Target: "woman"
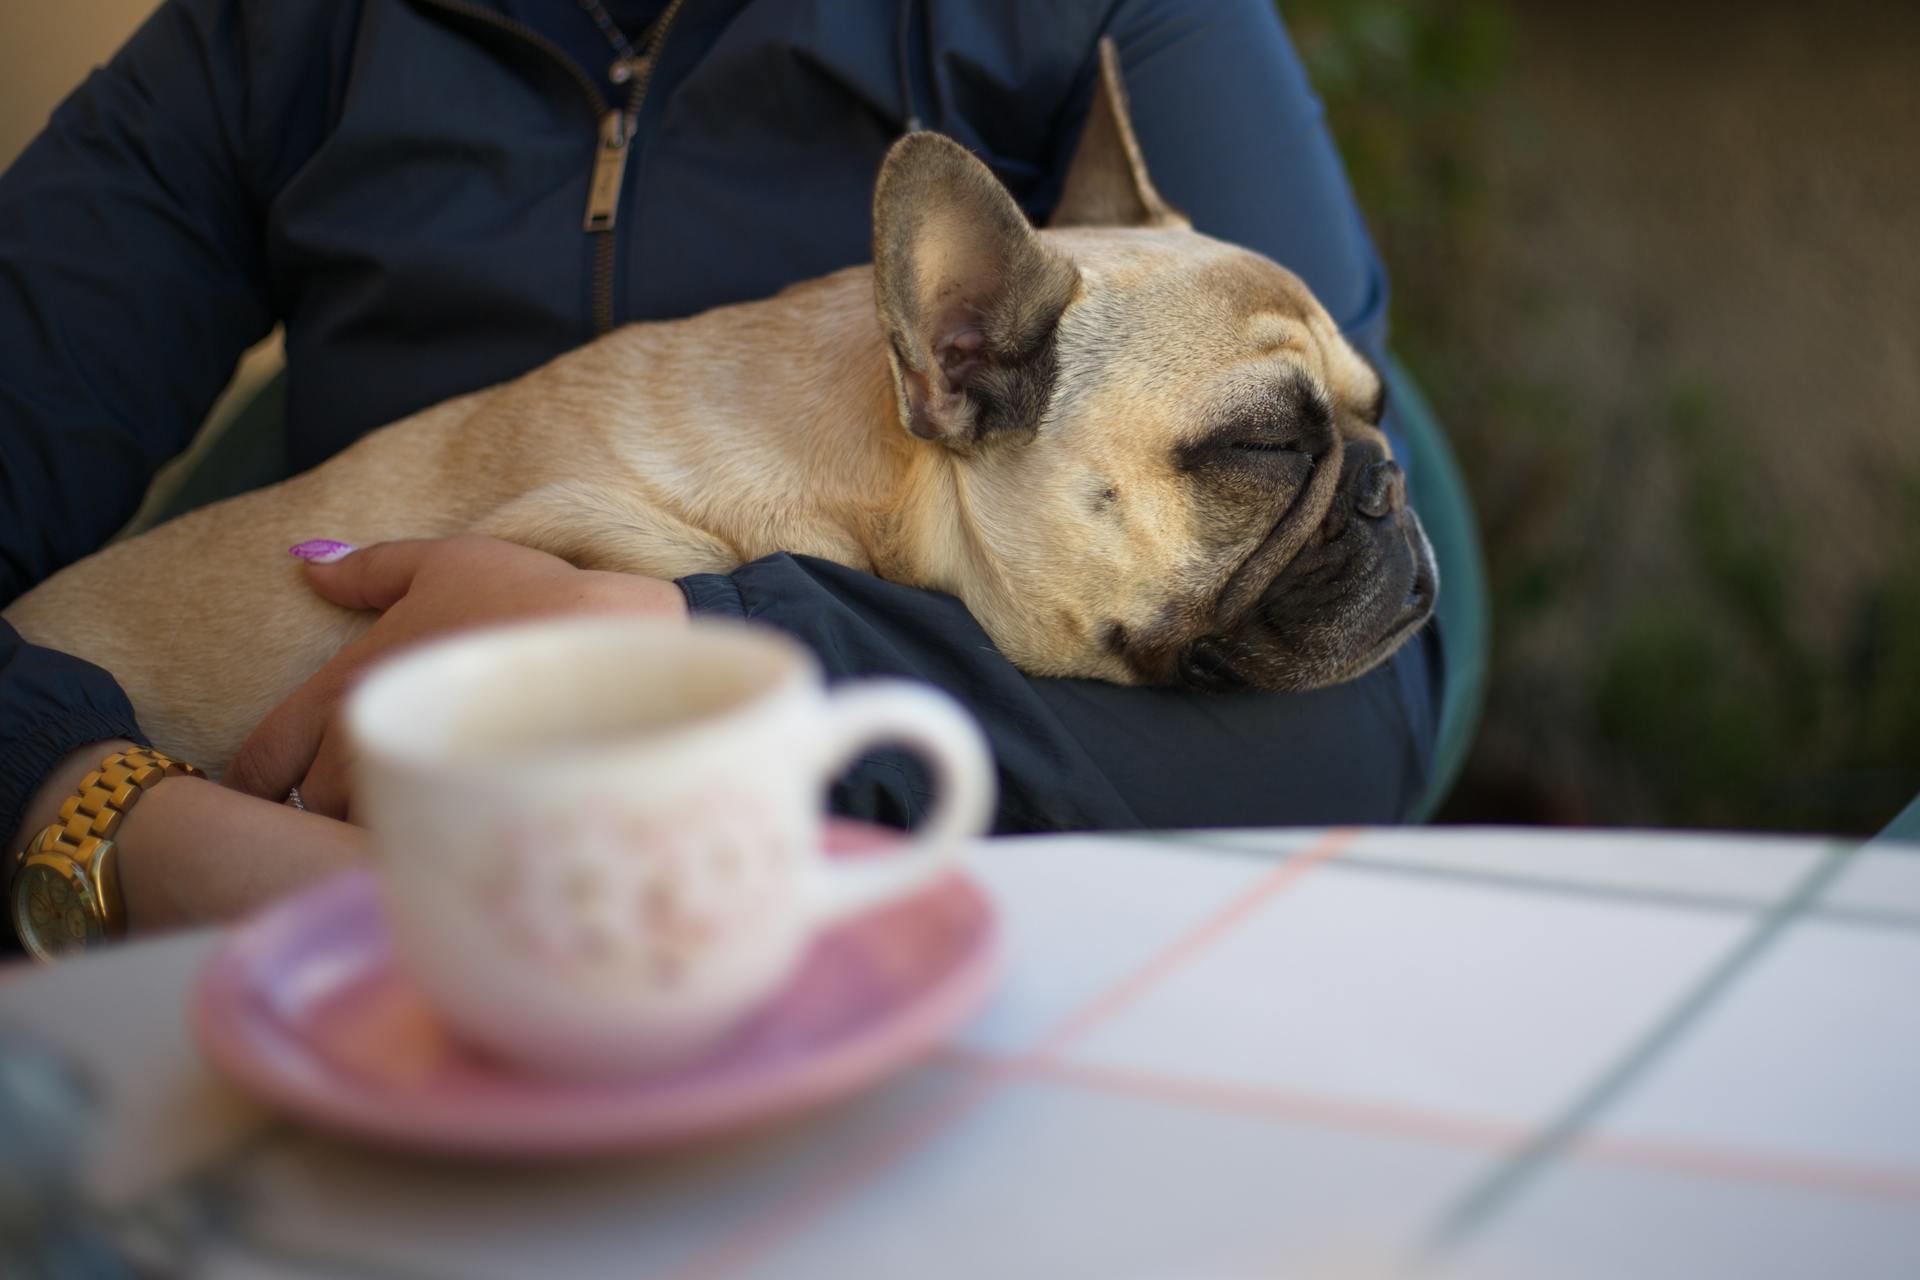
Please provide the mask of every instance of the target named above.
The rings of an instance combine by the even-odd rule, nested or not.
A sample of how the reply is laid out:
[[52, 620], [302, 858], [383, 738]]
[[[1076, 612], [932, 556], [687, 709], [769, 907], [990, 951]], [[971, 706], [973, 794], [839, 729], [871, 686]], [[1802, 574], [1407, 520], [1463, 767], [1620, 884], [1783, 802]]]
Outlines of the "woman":
[[[914, 126], [945, 131], [979, 153], [1038, 221], [1055, 201], [1094, 84], [1096, 40], [1116, 38], [1143, 149], [1158, 187], [1201, 231], [1260, 250], [1301, 274], [1362, 348], [1382, 354], [1385, 283], [1302, 70], [1267, 0], [308, 0], [168, 0], [107, 68], [89, 78], [0, 182], [0, 601], [97, 547], [131, 515], [156, 467], [183, 448], [245, 347], [285, 323], [290, 457], [302, 469], [421, 406], [519, 374], [621, 322], [686, 315], [867, 259], [871, 183], [887, 144]], [[357, 829], [276, 803], [296, 783], [320, 811], [345, 812], [344, 759], [328, 724], [352, 667], [392, 645], [502, 617], [590, 608], [755, 617], [807, 641], [833, 675], [898, 674], [931, 680], [967, 702], [990, 734], [1002, 773], [999, 831], [1397, 820], [1421, 795], [1432, 749], [1440, 661], [1431, 631], [1360, 681], [1311, 694], [1210, 696], [1024, 677], [999, 656], [958, 602], [813, 560], [774, 555], [724, 576], [606, 581], [524, 548], [470, 539], [371, 548], [307, 571], [315, 588], [340, 603], [387, 609], [371, 633], [256, 730], [224, 785], [169, 778], [131, 811], [118, 837], [127, 914], [135, 929], [225, 916], [359, 855]], [[0, 831], [23, 845], [109, 750], [142, 738], [110, 674], [0, 630]], [[905, 824], [925, 798], [912, 766], [884, 754], [863, 761], [833, 793], [837, 812]]]

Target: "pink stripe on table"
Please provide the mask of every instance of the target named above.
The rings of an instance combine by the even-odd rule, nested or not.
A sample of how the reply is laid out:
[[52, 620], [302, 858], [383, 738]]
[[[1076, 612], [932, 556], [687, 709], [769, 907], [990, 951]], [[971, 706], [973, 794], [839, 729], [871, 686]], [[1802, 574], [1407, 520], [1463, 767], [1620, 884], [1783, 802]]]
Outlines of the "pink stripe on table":
[[817, 1219], [874, 1178], [959, 1120], [1010, 1079], [1040, 1071], [1051, 1058], [1134, 1002], [1345, 849], [1360, 835], [1356, 828], [1330, 830], [1306, 850], [1287, 860], [1140, 966], [1069, 1015], [1031, 1051], [972, 1073], [947, 1099], [856, 1150], [846, 1162], [799, 1195], [777, 1205], [717, 1245], [699, 1253], [671, 1274], [673, 1280], [715, 1280], [739, 1272]]

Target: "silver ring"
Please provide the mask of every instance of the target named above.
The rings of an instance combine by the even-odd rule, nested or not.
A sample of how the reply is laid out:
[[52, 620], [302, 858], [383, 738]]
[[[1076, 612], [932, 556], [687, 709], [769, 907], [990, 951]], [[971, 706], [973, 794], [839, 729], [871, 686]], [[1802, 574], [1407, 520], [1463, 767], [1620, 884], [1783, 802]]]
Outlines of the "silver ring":
[[290, 788], [284, 802], [299, 811], [306, 811], [307, 808], [296, 785]]

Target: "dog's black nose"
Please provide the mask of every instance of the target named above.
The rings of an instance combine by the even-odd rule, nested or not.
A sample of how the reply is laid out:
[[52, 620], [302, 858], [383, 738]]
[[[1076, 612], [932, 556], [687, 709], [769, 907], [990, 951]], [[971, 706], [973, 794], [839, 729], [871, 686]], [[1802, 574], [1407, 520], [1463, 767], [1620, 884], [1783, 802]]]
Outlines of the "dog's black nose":
[[1372, 464], [1360, 475], [1355, 498], [1355, 504], [1360, 513], [1370, 518], [1378, 519], [1386, 517], [1399, 507], [1404, 499], [1403, 473], [1397, 463], [1390, 460], [1383, 460]]

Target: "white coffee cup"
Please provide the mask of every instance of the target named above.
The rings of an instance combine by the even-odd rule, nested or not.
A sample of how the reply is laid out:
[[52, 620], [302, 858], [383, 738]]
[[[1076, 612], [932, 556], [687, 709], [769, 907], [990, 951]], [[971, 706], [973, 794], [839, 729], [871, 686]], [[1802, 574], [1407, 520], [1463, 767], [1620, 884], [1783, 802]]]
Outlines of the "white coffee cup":
[[[373, 832], [379, 874], [399, 955], [450, 1028], [467, 1041], [529, 1070], [582, 1077], [633, 1074], [676, 1064], [712, 1045], [784, 984], [820, 928], [918, 891], [948, 872], [963, 843], [986, 829], [994, 795], [989, 753], [976, 726], [946, 695], [902, 681], [869, 680], [827, 690], [811, 654], [776, 631], [751, 625], [600, 617], [537, 622], [477, 632], [412, 651], [374, 670], [349, 697], [346, 721], [356, 749], [354, 804]], [[930, 816], [897, 853], [837, 862], [821, 854], [825, 786], [865, 748], [885, 741], [911, 747], [931, 765], [937, 795]]]

